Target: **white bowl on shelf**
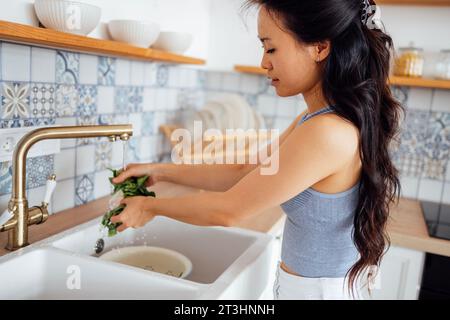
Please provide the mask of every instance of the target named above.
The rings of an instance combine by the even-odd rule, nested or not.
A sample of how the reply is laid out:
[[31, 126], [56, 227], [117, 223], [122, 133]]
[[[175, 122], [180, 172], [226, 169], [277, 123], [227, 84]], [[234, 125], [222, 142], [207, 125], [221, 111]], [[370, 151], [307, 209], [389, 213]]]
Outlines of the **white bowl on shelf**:
[[165, 32], [161, 32], [157, 40], [152, 46], [153, 48], [161, 50], [178, 54], [183, 54], [191, 46], [193, 39], [193, 34], [182, 32], [163, 31]]
[[133, 45], [147, 48], [155, 42], [158, 37], [160, 33], [160, 28], [158, 24], [154, 22], [150, 21], [128, 20], [111, 20], [108, 24], [108, 29], [111, 36], [114, 40], [127, 43]]
[[101, 8], [85, 3], [75, 1], [63, 0], [35, 0], [34, 6], [36, 14], [39, 20], [46, 28], [68, 33], [80, 35], [86, 35], [93, 31], [99, 23], [101, 15]]

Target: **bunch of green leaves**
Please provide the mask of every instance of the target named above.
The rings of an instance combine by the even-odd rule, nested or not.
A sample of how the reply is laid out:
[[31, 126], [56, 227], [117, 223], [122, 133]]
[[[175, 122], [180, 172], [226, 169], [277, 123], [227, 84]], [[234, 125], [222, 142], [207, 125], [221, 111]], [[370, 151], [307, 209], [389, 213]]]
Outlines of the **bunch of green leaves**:
[[[112, 180], [121, 174], [122, 170], [118, 170], [110, 169], [113, 173], [113, 177], [108, 178], [114, 187], [113, 194], [122, 191], [124, 198], [132, 197], [137, 196], [150, 196], [155, 197], [155, 193], [147, 190], [146, 185], [147, 179], [148, 181], [148, 176], [137, 177], [131, 177], [127, 179], [121, 183], [117, 184], [113, 184]], [[104, 214], [101, 224], [108, 229], [108, 235], [109, 237], [113, 236], [117, 234], [117, 229], [122, 223], [112, 223], [110, 219], [115, 216], [121, 213], [125, 207], [125, 205], [120, 205]]]

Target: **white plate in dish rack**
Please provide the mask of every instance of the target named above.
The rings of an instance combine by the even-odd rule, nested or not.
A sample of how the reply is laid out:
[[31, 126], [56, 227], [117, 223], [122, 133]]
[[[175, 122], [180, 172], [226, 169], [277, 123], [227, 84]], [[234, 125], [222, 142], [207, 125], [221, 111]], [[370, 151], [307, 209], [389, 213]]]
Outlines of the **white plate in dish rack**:
[[217, 128], [223, 131], [227, 129], [228, 128], [232, 128], [233, 126], [232, 120], [229, 113], [228, 108], [226, 108], [220, 100], [210, 100], [212, 101], [208, 101], [204, 108], [204, 110], [210, 110], [210, 111], [214, 116], [215, 120], [217, 124]]

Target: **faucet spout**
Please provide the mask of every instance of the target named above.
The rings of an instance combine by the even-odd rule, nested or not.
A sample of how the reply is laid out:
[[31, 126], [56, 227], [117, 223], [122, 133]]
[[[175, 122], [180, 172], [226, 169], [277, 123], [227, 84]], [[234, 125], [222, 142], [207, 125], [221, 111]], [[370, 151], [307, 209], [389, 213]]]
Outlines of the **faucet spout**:
[[7, 250], [14, 250], [28, 245], [28, 225], [43, 223], [48, 215], [47, 206], [35, 207], [29, 209], [26, 197], [26, 157], [29, 150], [34, 144], [42, 140], [53, 139], [85, 138], [96, 137], [115, 137], [115, 139], [133, 136], [132, 124], [125, 125], [76, 126], [49, 127], [36, 129], [25, 135], [18, 143], [13, 154], [12, 175], [12, 193], [8, 208], [14, 215], [7, 223], [0, 227], [0, 231], [9, 231]]

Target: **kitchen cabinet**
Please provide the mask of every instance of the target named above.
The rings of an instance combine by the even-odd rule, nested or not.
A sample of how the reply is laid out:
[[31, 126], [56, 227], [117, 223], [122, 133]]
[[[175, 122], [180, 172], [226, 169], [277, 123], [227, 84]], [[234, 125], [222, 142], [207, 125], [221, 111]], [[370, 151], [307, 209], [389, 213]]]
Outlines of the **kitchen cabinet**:
[[419, 251], [393, 246], [391, 246], [381, 262], [380, 269], [374, 283], [370, 297], [367, 291], [362, 292], [364, 299], [375, 300], [413, 300], [418, 299], [425, 257], [425, 253]]
[[[383, 258], [380, 268], [370, 295], [366, 289], [362, 293], [363, 300], [414, 300], [418, 299], [422, 277], [425, 256], [424, 252], [393, 246], [391, 246], [386, 254]], [[272, 290], [276, 272], [277, 264], [281, 256], [282, 230], [278, 230], [273, 241], [272, 256], [272, 269], [267, 287], [259, 299], [264, 300], [274, 299]]]

